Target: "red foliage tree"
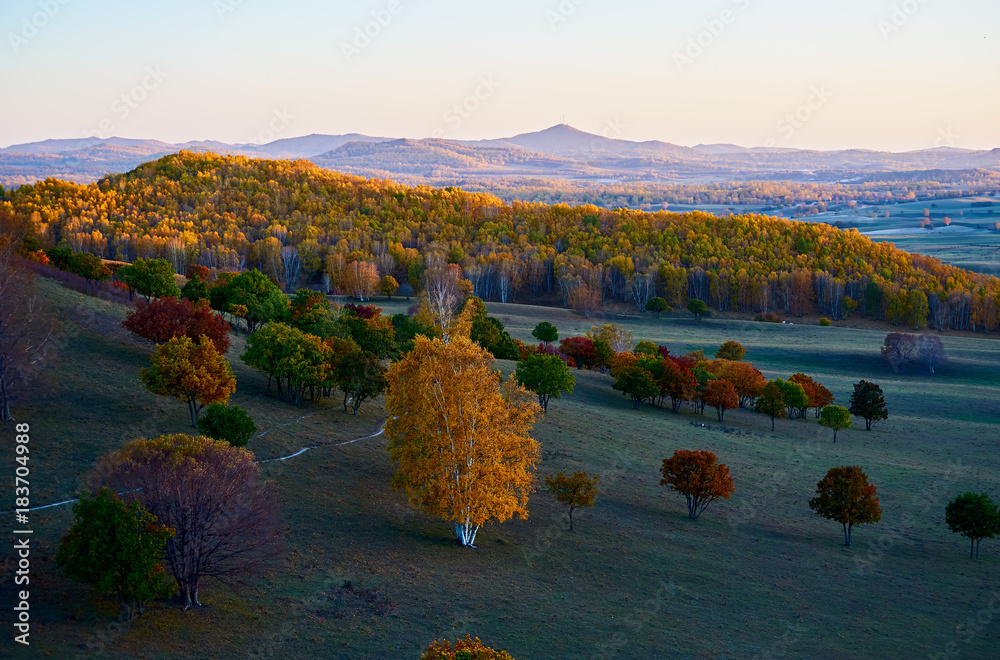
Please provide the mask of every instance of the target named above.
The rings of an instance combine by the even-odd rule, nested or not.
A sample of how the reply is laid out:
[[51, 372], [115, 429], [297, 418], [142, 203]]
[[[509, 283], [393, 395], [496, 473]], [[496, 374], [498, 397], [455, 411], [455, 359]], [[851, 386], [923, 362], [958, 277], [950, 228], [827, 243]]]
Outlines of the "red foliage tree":
[[717, 462], [715, 453], [703, 450], [677, 450], [671, 458], [663, 460], [661, 485], [667, 485], [686, 496], [690, 518], [696, 520], [709, 504], [719, 498], [728, 499], [734, 491], [734, 482], [726, 465]]
[[150, 303], [140, 300], [121, 323], [123, 327], [139, 337], [159, 344], [164, 343], [175, 337], [186, 336], [197, 343], [201, 335], [209, 336], [219, 353], [224, 354], [228, 349], [230, 344], [229, 333], [231, 326], [202, 301], [196, 303], [189, 300], [167, 297], [153, 299]]
[[583, 367], [592, 365], [597, 360], [597, 353], [592, 340], [584, 336], [577, 336], [563, 339], [560, 343], [560, 352], [574, 359], [578, 369]]
[[719, 422], [723, 422], [725, 411], [729, 409], [734, 409], [739, 407], [739, 399], [736, 391], [732, 384], [726, 380], [715, 380], [708, 383], [706, 387], [703, 399], [706, 404], [715, 408], [717, 412]]
[[376, 318], [381, 315], [381, 308], [371, 305], [361, 305], [350, 303], [343, 305], [343, 310], [351, 312], [358, 317], [366, 320]]
[[696, 400], [698, 382], [693, 370], [695, 360], [688, 358], [672, 356], [663, 362], [664, 370], [661, 381], [661, 390], [671, 398], [671, 407], [673, 412], [677, 412], [683, 402]]
[[185, 277], [189, 280], [193, 279], [196, 276], [200, 278], [203, 282], [211, 283], [213, 279], [211, 270], [206, 266], [195, 264], [191, 264], [187, 266]]

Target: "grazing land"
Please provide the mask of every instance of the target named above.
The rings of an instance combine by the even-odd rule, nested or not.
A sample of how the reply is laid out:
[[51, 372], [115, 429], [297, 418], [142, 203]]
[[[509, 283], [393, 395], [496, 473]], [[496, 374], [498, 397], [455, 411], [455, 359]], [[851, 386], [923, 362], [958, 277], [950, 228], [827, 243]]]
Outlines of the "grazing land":
[[[456, 547], [450, 524], [416, 512], [388, 485], [393, 472], [383, 436], [372, 436], [384, 420], [380, 399], [351, 417], [330, 399], [295, 407], [263, 394], [267, 380], [237, 359], [245, 340], [239, 335], [228, 355], [239, 382], [233, 401], [249, 410], [263, 432], [248, 445], [260, 459], [287, 456], [306, 446], [324, 445], [288, 460], [265, 463], [265, 473], [278, 484], [287, 535], [287, 553], [266, 575], [205, 585], [202, 608], [182, 613], [179, 602], [161, 602], [126, 628], [116, 622], [117, 604], [63, 578], [52, 560], [60, 537], [73, 519], [69, 505], [36, 512], [35, 586], [38, 629], [29, 654], [47, 656], [198, 658], [210, 647], [214, 657], [416, 658], [431, 639], [471, 634], [520, 658], [663, 657], [702, 658], [791, 657], [921, 657], [956, 647], [964, 658], [995, 658], [1000, 638], [1000, 620], [975, 630], [960, 626], [987, 606], [1000, 581], [1000, 543], [986, 540], [980, 561], [969, 561], [965, 541], [944, 526], [944, 504], [959, 492], [1000, 491], [1000, 463], [996, 451], [1000, 414], [1000, 343], [990, 337], [943, 335], [950, 361], [933, 376], [917, 373], [893, 374], [877, 354], [884, 331], [711, 319], [699, 322], [677, 312], [659, 319], [647, 316], [616, 319], [635, 334], [678, 351], [714, 348], [735, 338], [768, 378], [803, 371], [826, 385], [844, 405], [858, 378], [876, 379], [884, 389], [891, 417], [872, 430], [841, 430], [837, 441], [814, 420], [779, 420], [773, 434], [767, 417], [731, 410], [723, 426], [685, 406], [680, 414], [645, 406], [640, 411], [611, 388], [610, 376], [575, 369], [576, 390], [553, 402], [532, 433], [543, 446], [537, 477], [583, 469], [601, 478], [596, 506], [579, 513], [575, 532], [569, 533], [565, 509], [542, 491], [532, 495], [529, 518], [483, 529], [475, 551]], [[187, 431], [187, 409], [181, 402], [152, 396], [136, 380], [151, 350], [116, 326], [125, 309], [40, 280], [40, 290], [51, 310], [65, 320], [61, 331], [67, 340], [18, 416], [33, 426], [34, 504], [73, 497], [96, 458], [133, 437]], [[806, 503], [829, 466], [860, 464], [880, 490], [882, 522], [856, 529], [854, 549], [843, 548], [839, 525], [812, 515]], [[677, 449], [709, 449], [731, 467], [737, 488], [731, 500], [714, 503], [697, 523], [687, 518], [683, 498], [659, 485], [658, 463]], [[549, 319], [565, 337], [586, 331], [591, 322], [570, 311], [532, 306], [489, 304], [514, 337], [527, 341], [536, 322]], [[383, 303], [386, 313], [402, 312], [409, 302]], [[13, 588], [8, 564], [4, 592]]]

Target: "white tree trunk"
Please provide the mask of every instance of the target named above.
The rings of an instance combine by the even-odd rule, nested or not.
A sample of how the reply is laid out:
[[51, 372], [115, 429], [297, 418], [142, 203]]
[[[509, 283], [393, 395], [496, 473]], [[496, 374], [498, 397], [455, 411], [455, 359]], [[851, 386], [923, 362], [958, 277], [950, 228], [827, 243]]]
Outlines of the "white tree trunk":
[[457, 521], [455, 525], [457, 538], [462, 545], [468, 547], [474, 547], [474, 540], [479, 528], [478, 524], [475, 526], [470, 523], [458, 523]]

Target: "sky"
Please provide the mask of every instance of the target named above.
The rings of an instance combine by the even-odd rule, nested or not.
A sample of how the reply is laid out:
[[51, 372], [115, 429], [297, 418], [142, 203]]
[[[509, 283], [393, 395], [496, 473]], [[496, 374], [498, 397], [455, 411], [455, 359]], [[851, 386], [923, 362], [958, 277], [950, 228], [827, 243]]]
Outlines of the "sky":
[[687, 146], [709, 143], [825, 149], [856, 148], [896, 151], [946, 146], [977, 149], [1000, 148], [1000, 4], [994, 0], [658, 0], [507, 0], [498, 3], [475, 0], [172, 0], [166, 3], [125, 0], [4, 0], [0, 5], [0, 146], [45, 139], [112, 135], [177, 142], [210, 139], [233, 143], [256, 143], [314, 133], [467, 139], [506, 137], [564, 122], [585, 131], [630, 140], [656, 139]]

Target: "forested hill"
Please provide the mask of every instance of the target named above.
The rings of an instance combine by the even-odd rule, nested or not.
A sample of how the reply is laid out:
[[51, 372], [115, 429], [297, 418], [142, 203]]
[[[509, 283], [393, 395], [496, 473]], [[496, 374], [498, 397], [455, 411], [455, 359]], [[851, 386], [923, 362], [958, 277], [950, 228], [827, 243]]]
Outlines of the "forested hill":
[[272, 161], [183, 151], [85, 186], [52, 179], [3, 192], [2, 210], [29, 219], [46, 247], [64, 241], [75, 249], [129, 262], [138, 257], [165, 257], [181, 273], [189, 262], [222, 268], [260, 268], [291, 288], [329, 276], [331, 288], [343, 287], [347, 263], [372, 262], [380, 273], [417, 286], [424, 265], [449, 262], [460, 264], [481, 298], [525, 301], [559, 295], [568, 304], [642, 304], [651, 296], [661, 296], [676, 306], [698, 297], [717, 310], [797, 314], [815, 311], [835, 319], [854, 313], [893, 321], [977, 330], [995, 330], [1000, 306], [1000, 280], [942, 264], [937, 260], [903, 252], [887, 243], [875, 243], [854, 231], [757, 215], [718, 217], [702, 213], [683, 214], [504, 202], [493, 196], [450, 188], [407, 187], [385, 180], [361, 178], [324, 170], [306, 161]]

